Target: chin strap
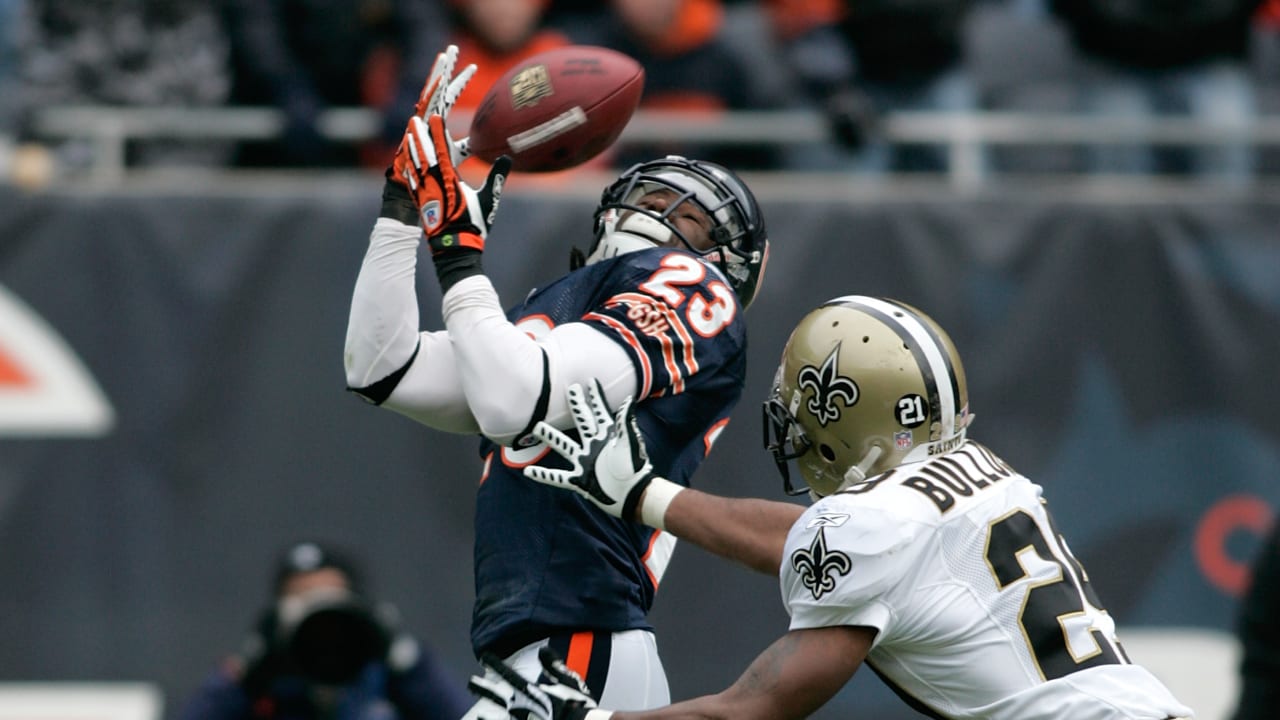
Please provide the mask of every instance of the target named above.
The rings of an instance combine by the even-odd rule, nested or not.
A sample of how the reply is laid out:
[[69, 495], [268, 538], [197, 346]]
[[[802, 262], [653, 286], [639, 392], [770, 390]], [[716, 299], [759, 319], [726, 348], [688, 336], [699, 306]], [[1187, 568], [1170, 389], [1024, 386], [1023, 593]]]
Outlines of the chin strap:
[[608, 226], [606, 230], [597, 240], [584, 262], [588, 265], [623, 254], [668, 244], [673, 236], [672, 230], [660, 221], [641, 212], [633, 212], [615, 224]]
[[594, 249], [585, 259], [585, 264], [589, 265], [600, 261], [640, 250], [656, 247], [660, 244], [646, 236], [623, 231], [615, 231], [600, 238]]
[[[866, 479], [867, 473], [883, 454], [883, 449], [878, 445], [873, 445], [861, 461], [847, 470], [840, 485], [834, 490], [832, 494], [840, 492]], [[810, 489], [810, 497], [815, 501], [823, 497]]]

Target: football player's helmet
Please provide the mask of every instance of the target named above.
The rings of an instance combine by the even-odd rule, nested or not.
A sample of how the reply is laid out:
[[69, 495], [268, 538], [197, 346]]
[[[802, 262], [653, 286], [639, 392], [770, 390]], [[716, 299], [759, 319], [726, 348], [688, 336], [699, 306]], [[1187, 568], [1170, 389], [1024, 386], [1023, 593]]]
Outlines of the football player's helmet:
[[[661, 159], [638, 164], [625, 171], [602, 194], [601, 201], [594, 214], [595, 241], [586, 259], [587, 264], [628, 252], [660, 245], [675, 237], [688, 249], [713, 262], [726, 277], [745, 309], [751, 302], [760, 286], [768, 256], [768, 243], [764, 220], [754, 196], [742, 180], [729, 170], [717, 164], [671, 155]], [[711, 236], [716, 246], [706, 251], [697, 250], [667, 217], [685, 200], [695, 203], [713, 220]], [[662, 211], [646, 210], [635, 203], [648, 192], [664, 188], [676, 192], [679, 196]], [[632, 211], [623, 218], [623, 211]]]
[[966, 377], [958, 354], [946, 331], [916, 308], [894, 300], [847, 295], [830, 301], [809, 313], [794, 330], [785, 347], [769, 399], [764, 404], [765, 444], [776, 460], [788, 495], [802, 494], [806, 488], [793, 488], [787, 462], [795, 460], [813, 498], [829, 495], [902, 464], [951, 451], [962, 444], [970, 420]]

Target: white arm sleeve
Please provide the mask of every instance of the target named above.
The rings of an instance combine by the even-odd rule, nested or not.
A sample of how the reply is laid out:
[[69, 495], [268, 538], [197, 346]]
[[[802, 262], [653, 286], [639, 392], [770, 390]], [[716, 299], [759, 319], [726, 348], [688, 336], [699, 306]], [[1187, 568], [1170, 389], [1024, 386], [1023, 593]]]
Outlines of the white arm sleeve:
[[[600, 331], [584, 323], [570, 322], [554, 328], [536, 340], [507, 320], [489, 278], [478, 274], [458, 282], [444, 297], [442, 310], [457, 360], [458, 377], [472, 412], [484, 435], [501, 444], [509, 444], [539, 420], [545, 420], [561, 430], [573, 427], [565, 396], [569, 384], [600, 380], [612, 408], [626, 398], [633, 398], [639, 387], [635, 367], [627, 351]], [[541, 401], [547, 403], [543, 417], [534, 417]]]
[[450, 432], [475, 435], [481, 431], [467, 403], [458, 374], [454, 349], [447, 331], [421, 333], [419, 353], [382, 406], [428, 426]]
[[403, 375], [381, 404], [431, 427], [458, 433], [476, 433], [479, 429], [467, 406], [457, 374], [453, 348], [448, 335], [444, 331], [420, 333], [415, 281], [417, 253], [422, 230], [387, 218], [379, 218], [374, 225], [369, 245], [355, 284], [344, 350], [344, 361], [347, 386], [359, 392], [401, 371]]

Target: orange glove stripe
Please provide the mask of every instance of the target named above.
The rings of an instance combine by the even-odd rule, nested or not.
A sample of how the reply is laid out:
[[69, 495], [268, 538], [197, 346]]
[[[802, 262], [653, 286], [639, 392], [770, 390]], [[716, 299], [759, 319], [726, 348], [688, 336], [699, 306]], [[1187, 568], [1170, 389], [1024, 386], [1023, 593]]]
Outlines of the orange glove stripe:
[[460, 244], [465, 247], [477, 250], [483, 251], [485, 247], [485, 242], [480, 236], [472, 233], [459, 233], [458, 235]]
[[445, 221], [448, 225], [460, 219], [466, 211], [465, 198], [461, 197], [459, 186], [460, 179], [452, 162], [451, 153], [452, 149], [444, 125], [443, 116], [433, 114], [427, 118], [431, 138], [433, 142], [445, 195], [446, 216]]
[[450, 248], [466, 248], [483, 251], [485, 246], [484, 240], [477, 234], [466, 232], [450, 233], [442, 235], [432, 241], [432, 248], [434, 252]]

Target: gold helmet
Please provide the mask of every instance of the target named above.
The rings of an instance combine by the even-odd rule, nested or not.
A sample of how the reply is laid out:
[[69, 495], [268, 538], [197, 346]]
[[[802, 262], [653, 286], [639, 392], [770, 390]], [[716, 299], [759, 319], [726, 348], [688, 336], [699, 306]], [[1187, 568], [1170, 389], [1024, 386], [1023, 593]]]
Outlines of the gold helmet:
[[777, 462], [787, 494], [796, 495], [806, 491], [792, 487], [787, 461], [795, 460], [812, 496], [826, 496], [899, 465], [929, 458], [960, 446], [970, 419], [966, 380], [959, 356], [946, 331], [921, 311], [900, 301], [862, 296], [845, 296], [828, 301], [801, 320], [786, 344], [769, 399], [764, 403], [765, 443]]

